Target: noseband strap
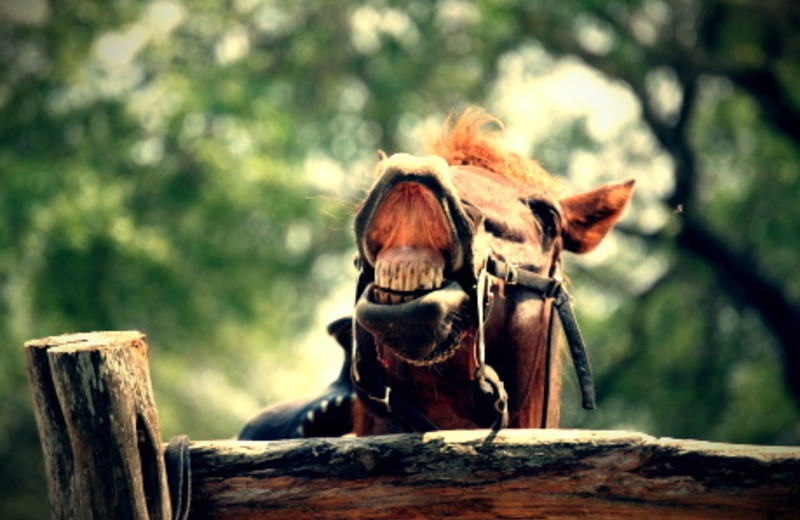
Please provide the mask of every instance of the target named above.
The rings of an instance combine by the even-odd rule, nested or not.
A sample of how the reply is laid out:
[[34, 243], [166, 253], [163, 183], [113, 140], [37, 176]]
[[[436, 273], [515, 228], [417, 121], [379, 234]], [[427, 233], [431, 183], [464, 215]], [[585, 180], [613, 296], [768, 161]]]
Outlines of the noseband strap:
[[540, 294], [544, 299], [552, 299], [552, 303], [556, 309], [567, 340], [577, 378], [580, 386], [582, 398], [582, 405], [584, 409], [591, 410], [596, 408], [596, 402], [594, 382], [591, 367], [582, 335], [578, 326], [572, 305], [572, 299], [559, 277], [544, 277], [534, 272], [505, 262], [492, 255], [488, 255], [485, 264], [485, 269], [487, 273], [497, 278], [504, 280], [507, 285], [516, 285]]

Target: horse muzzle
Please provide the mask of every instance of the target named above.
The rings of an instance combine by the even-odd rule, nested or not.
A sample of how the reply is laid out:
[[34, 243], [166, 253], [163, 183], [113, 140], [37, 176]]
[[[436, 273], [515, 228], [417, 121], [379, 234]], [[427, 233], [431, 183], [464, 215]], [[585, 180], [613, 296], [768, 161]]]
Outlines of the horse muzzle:
[[362, 263], [361, 291], [355, 313], [358, 323], [403, 360], [416, 364], [432, 364], [447, 358], [456, 344], [457, 321], [465, 317], [470, 297], [463, 287], [471, 282], [473, 275], [471, 265], [472, 224], [464, 210], [449, 175], [449, 165], [439, 157], [416, 157], [399, 153], [384, 160], [381, 175], [374, 184], [355, 219], [356, 238]]

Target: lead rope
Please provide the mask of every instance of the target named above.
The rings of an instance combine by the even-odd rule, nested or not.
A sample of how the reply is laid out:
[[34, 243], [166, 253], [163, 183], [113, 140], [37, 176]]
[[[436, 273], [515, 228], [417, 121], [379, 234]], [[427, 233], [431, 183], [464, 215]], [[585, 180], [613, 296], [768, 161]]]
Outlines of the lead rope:
[[191, 503], [191, 466], [189, 444], [189, 437], [185, 435], [179, 435], [171, 438], [164, 452], [164, 458], [166, 474], [172, 512], [172, 520], [188, 520]]

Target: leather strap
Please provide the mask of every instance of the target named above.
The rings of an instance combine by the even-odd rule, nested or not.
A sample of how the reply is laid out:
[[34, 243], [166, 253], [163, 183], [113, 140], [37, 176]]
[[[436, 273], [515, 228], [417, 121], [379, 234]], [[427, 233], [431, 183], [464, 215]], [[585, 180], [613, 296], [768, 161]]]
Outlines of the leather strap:
[[438, 426], [407, 401], [391, 391], [391, 387], [383, 384], [380, 391], [368, 390], [358, 382], [354, 380], [354, 387], [358, 396], [370, 412], [379, 417], [390, 418], [402, 425], [403, 429], [409, 432], [422, 432], [439, 431]]
[[519, 285], [539, 293], [545, 298], [554, 297], [556, 293], [562, 285], [562, 280], [557, 277], [544, 277], [534, 272], [505, 262], [490, 254], [486, 260], [486, 268], [488, 273], [503, 280], [509, 285]]
[[353, 359], [351, 367], [351, 376], [354, 388], [360, 400], [371, 413], [379, 417], [389, 418], [401, 424], [404, 430], [411, 432], [426, 432], [440, 430], [437, 426], [421, 412], [401, 396], [397, 394], [386, 384], [384, 376], [384, 369], [378, 358], [374, 343], [367, 340], [358, 343], [357, 323], [353, 318]]
[[486, 261], [486, 269], [492, 275], [503, 280], [509, 285], [518, 285], [541, 294], [543, 298], [552, 298], [568, 343], [576, 374], [581, 390], [583, 408], [589, 410], [596, 409], [596, 400], [594, 382], [591, 367], [583, 338], [576, 319], [572, 305], [572, 299], [559, 277], [544, 277], [532, 271], [509, 264], [489, 254]]
[[596, 398], [593, 374], [583, 338], [578, 325], [571, 302], [571, 298], [562, 285], [554, 299], [554, 303], [565, 334], [572, 358], [575, 371], [581, 390], [583, 409], [592, 410], [596, 408]]
[[171, 438], [164, 452], [164, 458], [173, 520], [187, 520], [189, 516], [191, 497], [191, 470], [189, 444], [189, 437], [185, 435], [179, 435]]

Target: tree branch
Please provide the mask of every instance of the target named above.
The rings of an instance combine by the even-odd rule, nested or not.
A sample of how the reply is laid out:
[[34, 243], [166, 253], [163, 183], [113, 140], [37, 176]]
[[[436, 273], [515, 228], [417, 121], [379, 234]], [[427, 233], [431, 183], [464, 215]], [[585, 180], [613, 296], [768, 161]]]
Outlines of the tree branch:
[[677, 237], [678, 245], [716, 267], [721, 286], [733, 300], [755, 308], [783, 346], [784, 367], [786, 382], [796, 398], [800, 399], [800, 308], [793, 304], [780, 285], [765, 275], [756, 260], [748, 258], [743, 252], [736, 251], [725, 241], [695, 217], [688, 215]]
[[735, 84], [750, 94], [758, 104], [767, 120], [779, 131], [792, 139], [796, 144], [800, 146], [800, 110], [794, 106], [789, 95], [778, 80], [774, 72], [766, 68], [744, 69], [728, 71], [724, 74]]

